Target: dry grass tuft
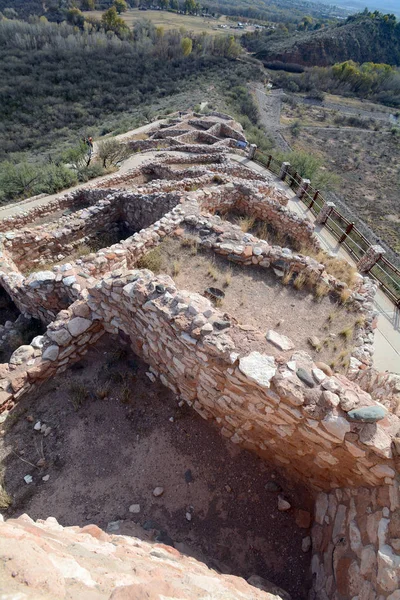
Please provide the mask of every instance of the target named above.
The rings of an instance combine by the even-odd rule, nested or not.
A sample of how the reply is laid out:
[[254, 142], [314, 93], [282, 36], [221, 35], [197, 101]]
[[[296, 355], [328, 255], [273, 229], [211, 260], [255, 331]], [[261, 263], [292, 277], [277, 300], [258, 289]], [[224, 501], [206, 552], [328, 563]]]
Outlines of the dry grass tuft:
[[232, 270], [230, 269], [229, 268], [225, 275], [224, 282], [224, 287], [228, 287], [231, 283], [232, 279]]
[[347, 303], [350, 298], [352, 294], [351, 290], [347, 288], [345, 289], [343, 289], [340, 293], [340, 302], [343, 304]]
[[268, 231], [268, 226], [266, 222], [259, 222], [259, 223], [256, 228], [254, 235], [260, 239], [267, 240], [269, 232]]
[[346, 261], [338, 258], [329, 256], [324, 250], [315, 251], [311, 246], [302, 246], [301, 251], [302, 254], [310, 256], [320, 263], [324, 264], [326, 271], [340, 281], [346, 283], [349, 287], [353, 286], [357, 278], [357, 270]]
[[69, 395], [73, 406], [75, 411], [76, 411], [81, 407], [88, 396], [89, 392], [86, 386], [77, 382], [71, 384], [69, 391]]
[[296, 277], [294, 281], [294, 287], [299, 290], [302, 289], [307, 282], [307, 278], [305, 274], [302, 272], [300, 272]]
[[291, 282], [293, 274], [293, 271], [288, 269], [281, 280], [283, 285], [287, 285]]
[[207, 271], [209, 276], [215, 281], [217, 281], [218, 280], [219, 272], [215, 265], [212, 263], [210, 263]]
[[240, 217], [237, 219], [237, 223], [243, 232], [246, 233], [253, 227], [255, 222], [255, 218], [250, 216], [242, 216], [244, 217]]
[[192, 238], [183, 238], [181, 242], [181, 247], [186, 248], [190, 250], [190, 254], [194, 256], [197, 255], [198, 251], [198, 243], [196, 239]]
[[98, 399], [102, 400], [108, 397], [110, 393], [110, 388], [108, 384], [98, 384], [95, 389], [95, 395], [96, 395]]
[[11, 505], [12, 501], [12, 499], [5, 489], [4, 484], [4, 474], [2, 470], [0, 472], [0, 509], [6, 509]]
[[177, 276], [179, 273], [181, 269], [181, 264], [179, 260], [177, 260], [173, 262], [172, 267], [172, 274], [173, 276]]
[[353, 326], [347, 326], [339, 332], [339, 335], [347, 342], [352, 339], [354, 333], [354, 329]]
[[366, 319], [365, 315], [361, 315], [357, 317], [355, 321], [355, 325], [356, 327], [360, 327], [364, 328], [365, 327]]
[[330, 289], [328, 285], [322, 282], [316, 284], [314, 291], [315, 297], [317, 299], [321, 299], [329, 294]]
[[89, 255], [92, 251], [90, 247], [87, 245], [83, 243], [81, 243], [75, 248], [74, 253], [77, 257], [85, 256]]

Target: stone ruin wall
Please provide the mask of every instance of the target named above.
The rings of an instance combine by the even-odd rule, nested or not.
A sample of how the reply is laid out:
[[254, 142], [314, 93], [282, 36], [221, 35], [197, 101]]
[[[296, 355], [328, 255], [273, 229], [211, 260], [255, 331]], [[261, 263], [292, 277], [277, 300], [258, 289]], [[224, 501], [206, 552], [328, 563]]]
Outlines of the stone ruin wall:
[[313, 554], [311, 566], [314, 584], [310, 600], [384, 600], [400, 600], [400, 514], [399, 487], [395, 486], [362, 487], [357, 489], [338, 489], [328, 494], [320, 493], [317, 498], [315, 508], [315, 518], [312, 530], [312, 542]]
[[372, 396], [375, 400], [384, 404], [389, 409], [400, 417], [400, 375], [388, 372], [378, 372], [375, 368], [371, 367], [363, 370], [358, 369], [349, 376], [353, 380]]
[[[209, 232], [203, 239], [205, 246], [236, 262], [264, 267], [307, 269], [326, 280], [332, 290], [340, 290], [340, 283], [326, 276], [316, 261], [281, 248], [271, 247], [250, 235], [237, 232], [238, 237], [232, 241], [218, 217], [198, 216], [198, 206], [211, 211], [220, 210], [222, 202], [229, 209], [236, 205], [248, 213], [258, 209], [269, 211], [284, 230], [292, 228], [296, 220], [274, 200], [267, 200], [257, 209], [258, 198], [247, 192], [244, 183], [188, 193], [181, 198], [182, 204], [160, 218], [157, 222], [116, 245], [47, 272], [24, 277], [18, 271], [10, 256], [2, 256], [0, 281], [20, 309], [49, 323], [46, 333], [14, 352], [9, 364], [0, 366], [0, 411], [10, 410], [21, 397], [80, 358], [106, 331], [130, 341], [134, 350], [150, 365], [148, 375], [151, 380], [157, 377], [205, 418], [217, 423], [223, 435], [285, 469], [295, 479], [307, 482], [318, 493], [312, 535], [313, 600], [400, 600], [400, 509], [398, 483], [400, 444], [400, 420], [393, 412], [392, 402], [398, 391], [398, 382], [355, 364], [350, 376], [371, 388], [372, 396], [342, 375], [326, 377], [304, 352], [295, 352], [290, 361], [285, 362], [254, 352], [246, 356], [241, 353], [240, 334], [234, 325], [204, 297], [178, 290], [168, 276], [156, 277], [145, 271], [125, 271], [134, 267], [140, 257], [179, 227]], [[359, 356], [361, 365], [368, 366], [371, 356], [369, 345], [375, 318], [370, 306], [374, 290], [366, 278], [361, 278], [353, 299], [369, 318]], [[379, 421], [365, 422], [352, 418], [352, 409], [359, 407], [380, 407], [377, 398], [390, 410]], [[110, 200], [131, 207], [130, 194], [110, 193]], [[312, 235], [305, 223], [297, 231]], [[389, 386], [391, 395], [388, 402], [386, 392]]]
[[[313, 529], [313, 572], [315, 576], [315, 598], [335, 598], [345, 600], [350, 596], [343, 595], [344, 585], [352, 590], [364, 588], [372, 593], [359, 598], [396, 598], [388, 587], [398, 584], [399, 569], [396, 562], [398, 543], [395, 533], [399, 517], [398, 486], [395, 474], [398, 460], [393, 450], [393, 442], [399, 430], [399, 419], [390, 413], [378, 423], [362, 423], [349, 419], [348, 410], [358, 405], [376, 405], [370, 397], [343, 376], [325, 377], [304, 353], [296, 353], [287, 364], [279, 364], [271, 357], [254, 353], [243, 357], [231, 338], [233, 325], [226, 327], [226, 318], [203, 296], [177, 290], [169, 276], [154, 277], [150, 272], [134, 271], [121, 277], [114, 275], [92, 283], [87, 300], [79, 300], [58, 315], [44, 336], [38, 336], [29, 347], [21, 347], [14, 355], [0, 383], [0, 398], [8, 408], [23, 395], [45, 380], [63, 371], [82, 356], [105, 331], [129, 337], [134, 350], [149, 363], [149, 378], [157, 377], [204, 417], [217, 423], [223, 435], [289, 471], [291, 475], [325, 490], [318, 501], [332, 505], [328, 517], [321, 516], [318, 502], [316, 508], [316, 522]], [[360, 519], [370, 513], [358, 502], [365, 484], [375, 487], [370, 490], [373, 514], [382, 512], [391, 538], [379, 533], [383, 525], [376, 515], [366, 528]], [[358, 553], [353, 550], [354, 522], [373, 539], [384, 539], [384, 558], [376, 543], [365, 541]], [[309, 388], [296, 374], [298, 368], [304, 368], [313, 379], [313, 388]], [[372, 564], [368, 571], [364, 564], [367, 555]], [[352, 507], [351, 498], [355, 498], [357, 513]], [[349, 571], [343, 571], [343, 564], [351, 566]], [[333, 575], [327, 566], [333, 561]], [[354, 573], [359, 577], [354, 584], [352, 577]], [[329, 492], [331, 486], [338, 486], [337, 490]], [[338, 542], [336, 533], [343, 532]], [[380, 562], [380, 571], [373, 566]]]
[[[65, 358], [76, 359], [74, 352], [78, 347], [84, 351], [92, 341], [88, 334], [93, 326], [96, 334], [103, 327], [111, 333], [123, 332], [131, 338], [135, 351], [145, 359], [164, 383], [196, 408], [204, 417], [217, 419], [226, 436], [271, 456], [282, 465], [288, 465], [301, 477], [309, 476], [309, 463], [303, 458], [311, 453], [315, 459], [315, 476], [309, 481], [317, 487], [328, 488], [332, 485], [355, 485], [366, 481], [374, 486], [386, 478], [387, 483], [394, 478], [392, 443], [399, 429], [399, 419], [390, 413], [380, 423], [362, 425], [349, 421], [345, 413], [359, 405], [365, 406], [377, 404], [368, 395], [341, 375], [329, 378], [318, 372], [304, 353], [300, 353], [287, 365], [278, 365], [272, 357], [265, 357], [265, 371], [272, 373], [270, 380], [260, 384], [238, 360], [241, 351], [223, 329], [235, 332], [234, 326], [203, 296], [177, 291], [169, 277], [154, 277], [149, 271], [135, 271], [125, 276], [111, 275], [99, 281], [88, 282], [88, 308], [85, 300], [78, 300], [66, 310], [61, 311], [44, 336], [34, 342], [37, 358], [30, 364], [35, 353], [29, 347], [15, 353], [11, 360], [10, 381], [2, 380], [3, 388], [15, 390], [15, 376], [25, 370], [29, 381], [36, 375], [41, 379], [43, 372], [52, 374], [66, 365]], [[311, 388], [297, 377], [296, 370], [302, 364], [320, 380], [321, 384], [314, 380]], [[69, 320], [82, 316], [72, 326], [75, 335], [85, 334], [74, 341], [70, 331]], [[278, 433], [282, 440], [280, 449], [274, 436]], [[293, 453], [290, 461], [286, 458], [290, 446]], [[378, 467], [382, 462], [389, 467], [381, 471]], [[84, 326], [83, 331], [77, 330], [76, 325]], [[15, 400], [12, 393], [7, 402]], [[85, 289], [80, 298], [87, 297]], [[255, 367], [259, 357], [255, 356]]]

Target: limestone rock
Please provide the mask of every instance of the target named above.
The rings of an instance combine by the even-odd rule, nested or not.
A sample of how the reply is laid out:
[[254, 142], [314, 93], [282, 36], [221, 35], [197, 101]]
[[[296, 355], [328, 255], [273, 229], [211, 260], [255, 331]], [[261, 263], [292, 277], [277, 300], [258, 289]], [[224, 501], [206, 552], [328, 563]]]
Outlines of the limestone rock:
[[291, 504], [280, 495], [279, 497], [278, 495], [278, 510], [283, 511], [285, 511], [290, 510], [291, 506]]
[[164, 492], [164, 488], [160, 486], [157, 486], [153, 491], [153, 496], [158, 497], [160, 497]]
[[311, 538], [312, 537], [308, 536], [302, 539], [302, 550], [305, 554], [306, 553], [310, 550], [311, 546]]
[[75, 317], [68, 322], [67, 327], [72, 336], [75, 337], [85, 332], [92, 324], [90, 320], [80, 317]]
[[13, 353], [9, 361], [12, 365], [19, 365], [33, 357], [34, 353], [34, 348], [30, 345], [22, 345], [17, 348]]
[[329, 414], [323, 419], [321, 423], [324, 428], [332, 435], [342, 441], [343, 441], [346, 433], [350, 432], [351, 427], [349, 422], [345, 418]]
[[266, 339], [281, 350], [286, 351], [293, 349], [294, 345], [292, 341], [287, 337], [273, 330], [269, 330], [266, 335]]
[[52, 345], [48, 347], [47, 347], [42, 356], [43, 360], [46, 360], [53, 361], [57, 360], [59, 353], [59, 347], [56, 345]]
[[209, 598], [236, 600], [290, 600], [290, 596], [272, 583], [257, 577], [250, 579], [250, 584], [240, 577], [218, 574], [199, 561], [181, 554], [175, 549], [160, 543], [150, 544], [140, 539], [116, 535], [120, 522], [109, 523], [110, 535], [93, 525], [83, 527], [62, 527], [52, 517], [36, 523], [25, 515], [19, 518], [4, 522], [0, 518], [0, 569], [1, 595], [8, 598], [22, 598], [38, 600], [58, 600], [63, 598], [107, 600], [129, 600], [171, 598], [178, 600], [205, 600]]
[[276, 374], [276, 366], [274, 358], [255, 351], [246, 356], [239, 359], [239, 370], [252, 381], [265, 388], [269, 388], [271, 379]]
[[72, 338], [70, 334], [66, 329], [62, 328], [56, 331], [48, 330], [47, 334], [50, 339], [60, 346], [63, 346], [68, 344]]
[[312, 370], [312, 374], [315, 380], [318, 384], [322, 383], [322, 381], [324, 381], [326, 377], [326, 373], [322, 370], [318, 368], [313, 368]]

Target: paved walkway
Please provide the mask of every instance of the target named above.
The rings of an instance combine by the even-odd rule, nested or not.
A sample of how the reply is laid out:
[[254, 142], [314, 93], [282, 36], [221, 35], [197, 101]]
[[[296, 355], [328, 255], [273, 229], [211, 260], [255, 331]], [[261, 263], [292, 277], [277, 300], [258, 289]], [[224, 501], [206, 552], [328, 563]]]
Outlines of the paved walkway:
[[[375, 332], [375, 343], [374, 366], [380, 371], [389, 371], [400, 374], [400, 312], [383, 292], [378, 289], [374, 304], [376, 309], [379, 313], [378, 326]], [[288, 205], [290, 209], [314, 222], [315, 218], [302, 201], [297, 198], [292, 190], [269, 171], [255, 162], [231, 153], [230, 158], [242, 163], [256, 171], [274, 178], [276, 185], [290, 196]], [[316, 226], [315, 232], [323, 248], [354, 265], [356, 264], [348, 252], [337, 241], [324, 226]]]

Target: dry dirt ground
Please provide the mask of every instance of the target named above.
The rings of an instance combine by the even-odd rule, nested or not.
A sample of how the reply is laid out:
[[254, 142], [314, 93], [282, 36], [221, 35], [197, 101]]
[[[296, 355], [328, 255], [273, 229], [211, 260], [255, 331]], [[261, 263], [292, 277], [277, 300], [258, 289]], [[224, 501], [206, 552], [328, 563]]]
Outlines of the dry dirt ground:
[[326, 168], [339, 176], [340, 182], [336, 191], [353, 213], [362, 219], [378, 236], [386, 241], [395, 251], [400, 252], [400, 207], [399, 203], [400, 185], [399, 171], [400, 149], [400, 134], [394, 135], [383, 130], [375, 131], [363, 131], [350, 128], [338, 129], [301, 129], [298, 137], [294, 137], [289, 130], [285, 128], [285, 136], [293, 149], [311, 152], [320, 157]]
[[[301, 600], [307, 597], [310, 554], [302, 551], [301, 544], [310, 531], [298, 519], [310, 516], [298, 510], [312, 511], [312, 498], [306, 490], [287, 481], [282, 474], [257, 457], [225, 440], [214, 427], [185, 405], [180, 407], [171, 392], [158, 383], [151, 383], [146, 376], [146, 365], [111, 338], [103, 337], [82, 361], [23, 399], [1, 427], [0, 456], [5, 472], [5, 487], [13, 499], [12, 505], [3, 513], [7, 519], [27, 512], [34, 519], [54, 516], [63, 525], [83, 525], [93, 523], [115, 531], [175, 545], [179, 549], [204, 559], [214, 568], [246, 577], [256, 574], [273, 581], [291, 593], [293, 600]], [[279, 490], [292, 506], [288, 512], [280, 512], [277, 508]], [[51, 428], [48, 436], [33, 430], [37, 420]], [[158, 486], [165, 488], [162, 496], [154, 498], [153, 491]], [[140, 513], [129, 512], [129, 506], [140, 504]], [[34, 482], [25, 484], [24, 476], [31, 474]], [[265, 484], [275, 487], [275, 491], [266, 491]]]
[[[234, 338], [243, 353], [255, 350], [289, 358], [293, 351], [282, 352], [265, 339], [266, 333], [270, 328], [288, 337], [294, 344], [296, 350], [304, 350], [313, 356], [314, 360], [326, 362], [338, 371], [346, 368], [346, 362], [352, 347], [353, 330], [356, 316], [329, 297], [317, 301], [309, 289], [297, 290], [290, 285], [284, 286], [275, 275], [272, 269], [235, 265], [226, 259], [208, 251], [194, 250], [185, 246], [185, 241], [180, 238], [169, 238], [162, 243], [155, 252], [157, 264], [160, 272], [167, 272], [174, 280], [178, 288], [197, 292], [203, 294], [208, 287], [218, 287], [226, 294], [219, 308], [236, 319], [243, 332], [239, 339]], [[309, 336], [315, 336], [322, 342], [319, 352], [308, 343]], [[143, 265], [154, 269], [155, 263], [146, 264]]]
[[[149, 10], [143, 11], [136, 9], [131, 9], [120, 15], [130, 28], [139, 20], [148, 19], [157, 27], [161, 27], [166, 30], [183, 28], [198, 34], [205, 32], [211, 35], [232, 34], [241, 36], [245, 30], [234, 30], [229, 28], [225, 29], [218, 28], [218, 25], [224, 25], [228, 27], [237, 23], [228, 21], [226, 17], [222, 16], [218, 19], [205, 18], [198, 16], [186, 15], [157, 10]], [[103, 11], [89, 11], [84, 14], [101, 20]], [[248, 27], [247, 31], [253, 30], [253, 27]]]

